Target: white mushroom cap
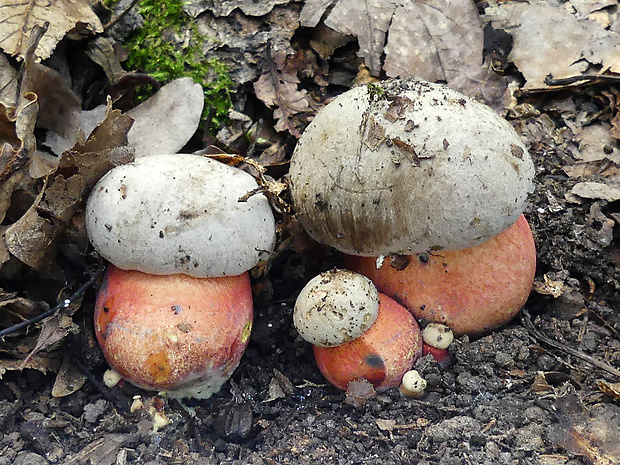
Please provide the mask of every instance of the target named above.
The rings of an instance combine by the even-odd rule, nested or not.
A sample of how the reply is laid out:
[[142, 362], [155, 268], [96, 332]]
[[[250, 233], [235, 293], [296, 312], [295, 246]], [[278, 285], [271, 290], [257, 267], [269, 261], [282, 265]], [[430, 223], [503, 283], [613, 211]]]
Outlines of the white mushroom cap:
[[411, 370], [406, 372], [403, 376], [400, 388], [401, 392], [408, 396], [414, 397], [418, 397], [422, 395], [427, 386], [427, 381], [423, 378], [421, 376], [417, 370]]
[[422, 331], [422, 338], [424, 342], [430, 346], [440, 349], [447, 349], [452, 344], [454, 337], [452, 330], [446, 325], [438, 323], [429, 323]]
[[361, 336], [367, 331], [377, 318], [379, 307], [379, 297], [377, 289], [371, 281], [363, 275], [346, 270], [335, 269], [323, 273], [310, 280], [300, 293], [295, 303], [293, 319], [295, 327], [304, 340], [316, 346], [329, 347], [338, 346]]
[[534, 167], [526, 148], [510, 124], [488, 107], [442, 85], [411, 79], [387, 81], [351, 89], [338, 97], [320, 111], [299, 140], [291, 161], [290, 173], [292, 197], [301, 223], [314, 239], [348, 254], [368, 256], [421, 253], [428, 250], [468, 248], [486, 241], [513, 224], [524, 209], [527, 196], [533, 189]]
[[197, 277], [211, 277], [242, 274], [270, 254], [275, 246], [275, 221], [268, 201], [263, 194], [252, 195], [244, 201], [239, 200], [258, 187], [253, 177], [241, 170], [210, 159], [192, 155], [175, 154], [149, 156], [112, 169], [94, 187], [86, 205], [86, 226], [91, 243], [102, 256], [119, 268], [161, 275], [182, 273]]

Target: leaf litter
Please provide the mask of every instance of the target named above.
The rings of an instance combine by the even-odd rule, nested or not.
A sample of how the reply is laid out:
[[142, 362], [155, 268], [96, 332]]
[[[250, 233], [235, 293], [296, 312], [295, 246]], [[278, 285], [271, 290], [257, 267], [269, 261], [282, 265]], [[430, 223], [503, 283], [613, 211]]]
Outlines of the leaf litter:
[[[205, 36], [204, 57], [224, 59], [238, 87], [231, 119], [215, 137], [203, 135], [204, 151], [234, 164], [246, 164], [259, 172], [264, 186], [277, 186], [278, 195], [286, 195], [283, 181], [293, 144], [319, 108], [345, 88], [385, 76], [415, 76], [442, 81], [506, 114], [527, 142], [538, 167], [536, 191], [527, 214], [537, 238], [539, 261], [535, 291], [527, 305], [536, 331], [529, 334], [518, 322], [474, 342], [462, 337], [452, 349], [456, 365], [445, 371], [425, 357], [415, 366], [429, 382], [429, 396], [420, 400], [404, 399], [398, 392], [342, 394], [326, 386], [314, 367], [311, 350], [300, 343], [289, 322], [294, 295], [312, 275], [337, 263], [336, 257], [297, 234], [283, 241], [283, 250], [265, 272], [270, 279], [261, 286], [267, 297], [257, 302], [257, 316], [251, 344], [230, 386], [212, 400], [178, 408], [149, 393], [154, 413], [138, 410], [125, 417], [119, 405], [144, 392], [125, 384], [107, 390], [89, 372], [100, 373], [104, 365], [91, 338], [87, 317], [93, 295], [80, 296], [25, 332], [6, 335], [0, 343], [0, 425], [9, 433], [0, 437], [1, 463], [13, 463], [29, 456], [57, 463], [139, 463], [150, 460], [160, 463], [232, 463], [230, 456], [246, 463], [347, 460], [374, 463], [500, 463], [505, 458], [522, 463], [617, 464], [620, 453], [606, 438], [617, 429], [617, 379], [583, 360], [605, 361], [600, 366], [619, 367], [620, 247], [618, 243], [618, 93], [612, 78], [617, 71], [615, 1], [507, 2], [398, 1], [214, 2], [191, 0], [184, 6]], [[122, 99], [101, 97], [98, 105], [83, 109], [82, 94], [46, 61], [62, 38], [54, 29], [18, 49], [9, 38], [17, 23], [0, 21], [0, 92], [0, 212], [5, 219], [0, 227], [0, 324], [2, 329], [44, 312], [84, 281], [93, 259], [83, 230], [82, 206], [90, 188], [109, 168], [132, 160], [134, 149], [147, 153], [148, 132], [132, 145], [131, 127], [162, 128], [162, 118], [180, 101], [188, 112], [177, 120], [189, 137], [195, 134], [201, 109], [187, 104], [187, 86], [129, 112], [114, 108]], [[113, 38], [100, 36], [88, 43], [91, 58], [104, 68], [112, 92], [131, 97], [133, 82], [148, 82], [148, 77], [123, 71]], [[100, 30], [86, 1], [49, 3], [51, 18], [70, 2], [89, 9], [72, 24], [89, 35]], [[38, 406], [15, 416], [26, 400], [51, 383], [35, 373], [54, 373], [53, 400], [43, 393]], [[582, 358], [559, 354], [566, 347], [575, 349]], [[312, 250], [310, 257], [292, 254], [292, 250]], [[181, 149], [185, 135], [169, 147]], [[51, 447], [58, 435], [63, 437], [62, 446]], [[284, 216], [290, 215], [285, 202], [279, 207]], [[156, 415], [167, 418], [157, 429]], [[285, 233], [293, 235], [294, 218]], [[96, 425], [96, 434], [81, 433]]]

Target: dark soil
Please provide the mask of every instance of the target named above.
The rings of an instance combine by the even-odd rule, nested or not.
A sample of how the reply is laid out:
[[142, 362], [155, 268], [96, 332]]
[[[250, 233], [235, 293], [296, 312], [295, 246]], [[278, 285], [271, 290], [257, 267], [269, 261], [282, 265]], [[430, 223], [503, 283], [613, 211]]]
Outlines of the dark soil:
[[[239, 367], [221, 391], [209, 400], [178, 403], [126, 384], [108, 389], [101, 382], [106, 366], [92, 338], [90, 315], [95, 293], [89, 290], [75, 319], [83, 330], [65, 343], [65, 352], [91, 377], [78, 392], [58, 399], [50, 394], [57, 375], [30, 370], [6, 372], [0, 385], [0, 465], [79, 464], [107, 465], [142, 464], [398, 464], [485, 465], [510, 464], [572, 465], [620, 463], [617, 437], [620, 430], [620, 394], [604, 387], [620, 381], [619, 377], [595, 364], [599, 360], [620, 370], [620, 242], [616, 223], [611, 244], [605, 241], [602, 218], [612, 218], [620, 212], [618, 203], [577, 198], [569, 193], [576, 181], [561, 169], [575, 162], [570, 149], [579, 143], [567, 136], [559, 142], [556, 132], [563, 128], [562, 118], [549, 109], [550, 102], [568, 98], [591, 104], [591, 99], [579, 90], [569, 95], [533, 96], [530, 101], [541, 114], [512, 120], [528, 143], [537, 168], [537, 187], [526, 214], [534, 230], [538, 251], [537, 283], [544, 283], [544, 277], [562, 283], [565, 290], [558, 298], [534, 291], [521, 315], [504, 328], [474, 341], [462, 336], [451, 346], [452, 364], [443, 368], [426, 356], [415, 365], [429, 383], [426, 395], [418, 399], [405, 397], [396, 389], [380, 393], [356, 408], [343, 393], [327, 384], [314, 364], [311, 347], [299, 338], [292, 324], [292, 305], [299, 290], [312, 276], [339, 263], [337, 256], [328, 252], [305, 257], [287, 249], [275, 260], [269, 275], [270, 291], [258, 296], [252, 339]], [[130, 405], [139, 397], [145, 406], [130, 412]], [[552, 117], [553, 125], [541, 122], [545, 115]], [[157, 421], [169, 424], [155, 428]]]

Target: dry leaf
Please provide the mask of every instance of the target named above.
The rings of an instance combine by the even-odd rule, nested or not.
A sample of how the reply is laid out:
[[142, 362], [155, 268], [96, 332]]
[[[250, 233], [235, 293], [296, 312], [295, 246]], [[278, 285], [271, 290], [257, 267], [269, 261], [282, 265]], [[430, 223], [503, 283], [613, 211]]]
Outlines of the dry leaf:
[[61, 313], [57, 313], [56, 315], [44, 321], [43, 326], [36, 342], [35, 346], [22, 363], [22, 368], [26, 368], [32, 357], [43, 351], [48, 350], [61, 341], [70, 333], [78, 333], [80, 329], [78, 325], [74, 323], [70, 317]]
[[65, 80], [58, 72], [35, 61], [34, 57], [28, 54], [24, 62], [24, 76], [21, 89], [22, 94], [32, 93], [37, 95], [39, 108], [37, 120], [37, 127], [52, 130], [63, 135], [72, 134], [77, 128], [77, 117], [81, 110], [81, 104]]
[[580, 197], [590, 199], [603, 199], [612, 202], [620, 199], [620, 186], [606, 184], [601, 182], [581, 182], [574, 185], [571, 191], [571, 193]]
[[137, 433], [130, 434], [106, 434], [105, 436], [90, 443], [79, 452], [63, 462], [62, 465], [79, 465], [83, 464], [96, 465], [114, 465], [117, 461], [117, 457], [119, 452], [122, 447], [136, 443], [141, 436]]
[[611, 383], [604, 381], [600, 381], [597, 383], [600, 390], [607, 395], [611, 397], [617, 401], [620, 401], [620, 382]]
[[[444, 81], [452, 88], [497, 108], [501, 108], [506, 85], [505, 79], [497, 74], [483, 60], [484, 35], [483, 26], [474, 1], [445, 0], [408, 1], [404, 0], [363, 0], [348, 1], [340, 0], [324, 19], [324, 25], [340, 34], [357, 37], [360, 48], [359, 55], [364, 59], [372, 74], [378, 76], [383, 70], [388, 77], [416, 77], [430, 81]], [[300, 15], [301, 25], [313, 27], [331, 2], [312, 0], [305, 4]], [[322, 49], [323, 54], [331, 51]]]
[[587, 19], [580, 19], [559, 3], [554, 6], [523, 2], [492, 2], [497, 4], [486, 9], [486, 17], [491, 20], [494, 28], [502, 28], [511, 33], [514, 39], [513, 47], [509, 57], [526, 79], [525, 89], [546, 88], [545, 79], [550, 75], [554, 78], [562, 78], [577, 75], [583, 72], [620, 72], [620, 34], [606, 29], [600, 22]]
[[556, 403], [556, 411], [562, 430], [554, 432], [550, 439], [573, 453], [585, 456], [590, 464], [597, 465], [617, 465], [620, 461], [620, 443], [618, 439], [618, 431], [620, 431], [620, 407], [616, 405], [603, 403], [595, 405], [587, 410], [574, 396], [569, 395], [558, 399]]
[[224, 17], [229, 16], [234, 9], [239, 8], [245, 14], [249, 16], [263, 16], [271, 12], [276, 5], [289, 3], [291, 0], [263, 0], [259, 1], [253, 0], [184, 0], [182, 4], [185, 12], [194, 18], [208, 10], [217, 16]]
[[37, 98], [35, 94], [26, 94], [20, 101], [19, 105], [15, 111], [0, 104], [0, 221], [4, 219], [14, 189], [22, 180], [26, 171], [28, 161], [36, 149], [36, 143], [34, 135], [34, 129], [38, 112]]
[[383, 68], [389, 77], [403, 77], [414, 76], [430, 81], [444, 81], [452, 88], [497, 108], [502, 107], [503, 95], [507, 87], [505, 79], [496, 73], [483, 60], [484, 35], [483, 26], [476, 7], [473, 2], [458, 0], [430, 0], [432, 1], [405, 2], [395, 10], [390, 26]]
[[26, 369], [33, 369], [45, 374], [49, 372], [57, 372], [62, 362], [61, 358], [55, 353], [40, 353], [28, 358], [27, 362], [19, 359], [6, 359], [0, 358], [0, 380], [7, 371], [14, 371]]
[[2, 19], [0, 23], [0, 48], [4, 49], [8, 54], [23, 58], [26, 53], [29, 37], [34, 27], [48, 25], [48, 30], [36, 48], [35, 54], [38, 59], [46, 59], [51, 55], [58, 42], [68, 33], [74, 38], [84, 33], [97, 33], [102, 32], [103, 28], [99, 19], [90, 7], [88, 0], [2, 0]]
[[127, 136], [129, 145], [135, 148], [135, 158], [157, 154], [173, 154], [179, 152], [187, 143], [197, 129], [200, 121], [204, 105], [204, 98], [202, 86], [188, 77], [174, 80], [164, 86], [155, 94], [147, 100], [127, 113], [135, 121]]
[[80, 389], [85, 383], [87, 379], [86, 375], [78, 368], [70, 356], [65, 355], [63, 362], [58, 371], [52, 390], [52, 397], [64, 397], [72, 394]]
[[298, 114], [310, 111], [310, 107], [306, 90], [298, 90], [299, 79], [296, 74], [299, 70], [296, 66], [295, 56], [287, 55], [285, 51], [281, 50], [276, 52], [268, 70], [254, 84], [254, 89], [257, 97], [269, 107], [274, 109], [274, 117], [277, 121], [274, 129], [281, 131], [287, 130], [296, 137], [300, 137], [301, 131], [295, 118]]
[[582, 177], [599, 176], [620, 179], [620, 165], [607, 158], [602, 159], [590, 162], [582, 162], [562, 167], [563, 171], [571, 177]]
[[387, 431], [389, 432], [393, 431], [396, 425], [396, 421], [392, 419], [377, 419], [376, 422], [378, 428], [382, 431]]

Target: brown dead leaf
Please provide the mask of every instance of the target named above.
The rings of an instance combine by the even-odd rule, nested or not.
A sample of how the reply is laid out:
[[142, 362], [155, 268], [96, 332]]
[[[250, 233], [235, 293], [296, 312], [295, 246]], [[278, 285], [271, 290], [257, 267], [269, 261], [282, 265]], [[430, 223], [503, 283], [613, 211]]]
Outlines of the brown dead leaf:
[[47, 23], [49, 27], [47, 32], [36, 48], [35, 54], [38, 59], [46, 59], [51, 55], [58, 42], [67, 34], [74, 39], [85, 33], [99, 33], [104, 30], [98, 17], [92, 10], [87, 0], [3, 0], [1, 5], [2, 19], [0, 23], [0, 48], [4, 49], [8, 54], [23, 58], [28, 47], [28, 41], [33, 28], [43, 26]]
[[582, 198], [593, 199], [603, 199], [612, 202], [620, 200], [620, 185], [614, 185], [601, 182], [582, 182], [575, 184], [571, 190], [571, 193]]
[[107, 434], [103, 437], [92, 442], [85, 447], [79, 452], [63, 462], [62, 465], [78, 465], [82, 464], [99, 465], [114, 465], [117, 461], [117, 455], [122, 447], [136, 443], [140, 436], [137, 432], [130, 434]]
[[600, 390], [604, 393], [617, 401], [620, 401], [620, 382], [611, 383], [604, 381], [599, 381], [597, 384]]
[[239, 8], [245, 14], [249, 16], [263, 16], [271, 12], [276, 5], [289, 3], [290, 0], [263, 0], [259, 1], [253, 0], [220, 0], [216, 1], [210, 0], [183, 0], [183, 7], [184, 11], [194, 18], [207, 10], [212, 11], [215, 16], [225, 17], [229, 16], [234, 9]]
[[620, 463], [620, 442], [618, 442], [618, 431], [620, 431], [620, 407], [613, 404], [602, 403], [586, 409], [573, 394], [558, 399], [556, 403], [556, 411], [562, 430], [554, 433], [550, 439], [575, 454], [582, 455], [593, 465], [614, 465]]
[[387, 44], [384, 49], [385, 55], [384, 70], [389, 77], [402, 77], [414, 76], [430, 81], [444, 81], [452, 88], [497, 108], [502, 107], [502, 100], [506, 87], [506, 80], [495, 72], [483, 61], [484, 32], [482, 23], [476, 7], [473, 2], [458, 0], [426, 0], [428, 1], [406, 2], [396, 8], [390, 26]]
[[34, 202], [24, 215], [6, 229], [5, 240], [8, 251], [22, 262], [37, 270], [49, 269], [54, 263], [54, 258], [59, 244], [67, 227], [93, 185], [111, 168], [132, 160], [134, 154], [127, 147], [127, 133], [133, 122], [130, 117], [108, 107], [105, 119], [94, 130], [87, 141], [64, 153], [54, 174], [47, 179]]
[[24, 77], [21, 90], [22, 93], [33, 93], [37, 95], [39, 107], [37, 122], [37, 127], [52, 130], [60, 134], [65, 135], [75, 132], [77, 125], [77, 117], [81, 110], [81, 104], [63, 77], [57, 71], [34, 61], [34, 57], [27, 56], [24, 65]]
[[0, 358], [0, 380], [6, 371], [14, 371], [26, 369], [33, 369], [45, 374], [49, 372], [57, 372], [61, 365], [62, 359], [55, 353], [41, 353], [29, 358], [25, 363], [23, 359], [4, 358]]
[[546, 88], [545, 79], [550, 75], [554, 78], [565, 78], [583, 73], [620, 72], [620, 33], [606, 29], [604, 24], [589, 19], [581, 18], [559, 3], [544, 5], [533, 2], [494, 2], [486, 11], [486, 16], [492, 23], [495, 28], [502, 28], [511, 33], [514, 39], [513, 47], [509, 57], [526, 79], [524, 89], [528, 90]]
[[274, 109], [274, 117], [277, 121], [274, 129], [281, 131], [287, 130], [296, 137], [301, 137], [301, 132], [297, 119], [299, 115], [310, 110], [310, 106], [306, 90], [298, 90], [299, 79], [296, 74], [300, 70], [299, 63], [294, 55], [287, 55], [285, 51], [280, 50], [275, 53], [267, 71], [261, 75], [258, 81], [254, 83], [254, 89], [257, 97], [269, 107]]
[[[506, 85], [505, 79], [497, 74], [483, 61], [484, 32], [482, 22], [473, 1], [445, 0], [406, 1], [402, 0], [364, 0], [346, 1], [340, 0], [327, 15], [323, 25], [345, 36], [357, 37], [360, 47], [359, 54], [375, 77], [384, 71], [388, 77], [416, 77], [430, 81], [444, 81], [452, 88], [497, 108], [501, 108]], [[305, 26], [314, 26], [331, 3], [320, 0], [309, 0], [304, 6], [300, 15], [300, 23]]]
[[70, 316], [60, 313], [59, 313], [44, 321], [43, 326], [34, 347], [22, 363], [22, 367], [25, 368], [32, 357], [41, 352], [46, 351], [54, 347], [57, 343], [61, 341], [70, 333], [78, 333], [80, 329], [78, 325], [74, 323]]
[[16, 110], [10, 109], [0, 103], [0, 221], [4, 219], [7, 210], [10, 204], [10, 199], [14, 189], [23, 178], [26, 172], [28, 161], [36, 149], [36, 143], [34, 135], [34, 129], [38, 112], [38, 103], [36, 94], [28, 93], [21, 99]]
[[64, 397], [72, 394], [80, 389], [85, 383], [87, 379], [86, 375], [78, 368], [72, 358], [66, 354], [59, 369], [52, 389], [52, 397]]

